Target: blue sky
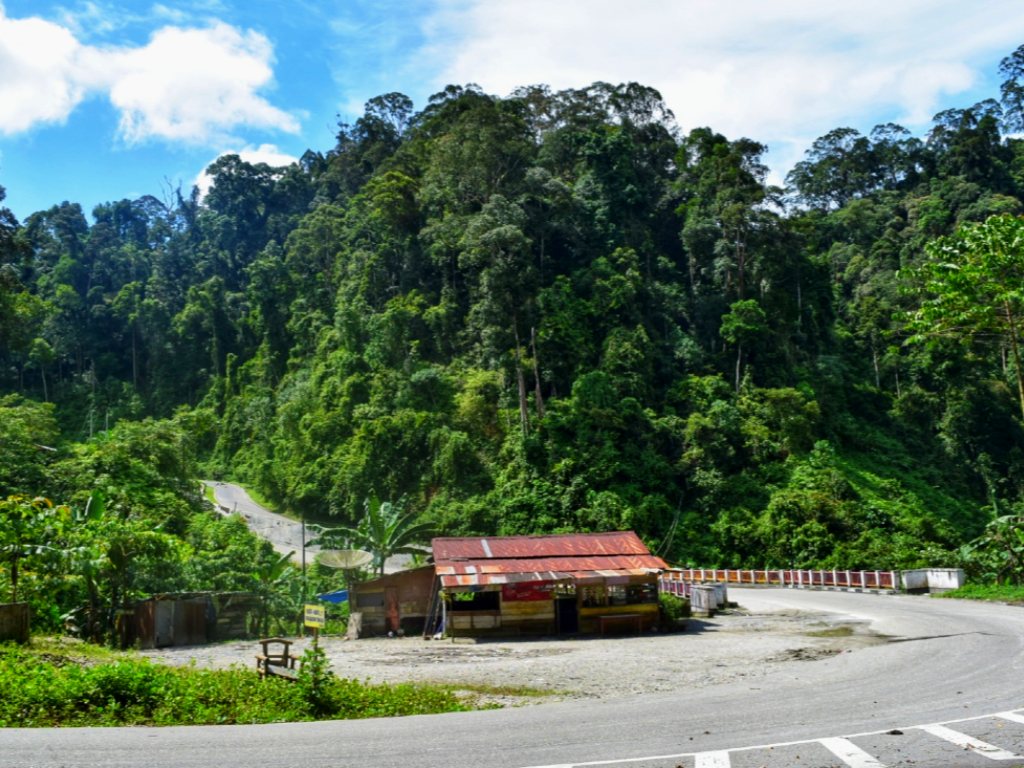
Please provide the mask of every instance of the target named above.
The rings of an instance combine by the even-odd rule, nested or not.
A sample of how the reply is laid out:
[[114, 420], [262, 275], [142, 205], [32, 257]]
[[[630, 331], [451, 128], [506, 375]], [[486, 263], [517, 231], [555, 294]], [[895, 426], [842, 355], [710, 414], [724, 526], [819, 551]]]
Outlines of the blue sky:
[[840, 125], [867, 131], [879, 122], [896, 121], [921, 134], [936, 111], [998, 95], [997, 62], [1024, 42], [1024, 17], [1019, 0], [636, 0], [291, 0], [207, 0], [116, 2], [101, 0], [0, 0], [0, 184], [8, 190], [6, 203], [20, 219], [63, 200], [81, 203], [88, 214], [97, 203], [150, 194], [167, 200], [178, 185], [187, 191], [209, 163], [225, 151], [281, 165], [309, 150], [326, 151], [333, 145], [337, 119], [354, 120], [369, 97], [391, 91], [407, 93], [421, 109], [429, 95], [452, 83], [476, 82], [489, 93], [505, 95], [520, 84], [548, 83], [555, 89], [634, 80], [659, 89], [684, 130], [706, 124], [732, 138], [747, 136], [770, 145], [768, 160], [777, 182], [815, 138]]

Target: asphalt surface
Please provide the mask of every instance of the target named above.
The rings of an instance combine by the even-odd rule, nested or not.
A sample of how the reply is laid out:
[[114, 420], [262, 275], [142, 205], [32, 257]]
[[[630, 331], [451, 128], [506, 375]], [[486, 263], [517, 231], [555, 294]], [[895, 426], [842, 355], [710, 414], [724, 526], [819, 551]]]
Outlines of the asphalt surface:
[[[293, 561], [298, 565], [302, 560], [303, 523], [274, 512], [256, 503], [241, 486], [221, 481], [204, 481], [214, 492], [218, 509], [224, 514], [240, 514], [253, 532], [271, 542], [275, 550], [281, 554], [292, 554]], [[408, 568], [411, 561], [410, 555], [400, 554], [388, 558], [384, 567], [385, 574]], [[306, 526], [305, 538], [307, 543], [305, 550], [307, 563], [312, 563], [315, 557], [321, 550], [319, 546], [308, 544], [315, 539], [317, 531], [315, 526]]]
[[[293, 554], [293, 560], [301, 563], [303, 523], [272, 512], [253, 501], [242, 487], [229, 483], [217, 481], [203, 481], [206, 485], [212, 488], [220, 511], [226, 514], [239, 514], [244, 518], [251, 530], [271, 542], [275, 550], [281, 554]], [[306, 533], [306, 555], [308, 562], [311, 562], [320, 549], [307, 543], [314, 538], [314, 530], [308, 529]]]
[[[1004, 758], [997, 765], [1024, 765], [1024, 722], [1013, 721], [1014, 711], [1024, 711], [1024, 610], [1007, 606], [905, 596], [786, 590], [730, 589], [730, 598], [751, 609], [828, 611], [865, 620], [893, 641], [783, 670], [749, 681], [648, 696], [531, 706], [524, 708], [408, 718], [298, 724], [172, 728], [9, 730], [0, 732], [0, 767], [22, 768], [145, 766], [149, 768], [223, 767], [394, 768], [411, 766], [523, 768], [537, 766], [618, 765], [645, 768], [705, 768], [727, 766], [857, 766], [911, 765], [950, 768], [993, 765], [992, 754]], [[987, 755], [983, 746], [998, 741], [1004, 751]], [[948, 742], [948, 734], [968, 734], [974, 741]], [[945, 730], [930, 727], [938, 723], [949, 723]]]

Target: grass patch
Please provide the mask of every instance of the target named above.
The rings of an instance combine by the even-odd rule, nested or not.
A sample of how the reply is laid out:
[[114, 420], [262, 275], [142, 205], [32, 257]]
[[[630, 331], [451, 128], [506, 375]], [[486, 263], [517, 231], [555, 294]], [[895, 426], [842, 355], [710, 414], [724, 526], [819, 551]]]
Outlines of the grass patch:
[[820, 638], [836, 638], [849, 637], [853, 635], [854, 631], [853, 627], [846, 625], [841, 625], [818, 630], [809, 631], [805, 633], [806, 636]]
[[203, 490], [204, 498], [216, 507], [218, 504], [215, 493], [214, 488], [210, 485], [204, 483], [200, 483]]
[[[27, 654], [43, 660], [50, 659], [60, 664], [76, 664], [85, 665], [103, 663], [111, 663], [132, 658], [132, 654], [111, 649], [107, 647], [86, 642], [75, 638], [64, 636], [48, 636], [32, 635], [29, 646], [20, 648]], [[6, 648], [0, 644], [0, 649]]]
[[127, 654], [92, 657], [84, 648], [69, 649], [35, 641], [29, 648], [0, 645], [0, 727], [27, 727], [228, 724], [306, 721], [318, 719], [348, 719], [466, 711], [474, 707], [458, 698], [450, 688], [436, 685], [375, 685], [329, 676], [317, 690], [315, 701], [301, 678], [298, 684], [276, 679], [261, 680], [249, 669], [210, 670], [162, 666]]
[[533, 698], [561, 695], [562, 692], [549, 689], [542, 689], [525, 686], [507, 685], [494, 685], [471, 683], [460, 683], [452, 687], [452, 690], [467, 692], [483, 696], [495, 696]]
[[968, 584], [958, 589], [945, 592], [934, 596], [941, 598], [955, 598], [1009, 603], [1015, 605], [1024, 605], [1024, 586], [998, 585], [988, 585]]

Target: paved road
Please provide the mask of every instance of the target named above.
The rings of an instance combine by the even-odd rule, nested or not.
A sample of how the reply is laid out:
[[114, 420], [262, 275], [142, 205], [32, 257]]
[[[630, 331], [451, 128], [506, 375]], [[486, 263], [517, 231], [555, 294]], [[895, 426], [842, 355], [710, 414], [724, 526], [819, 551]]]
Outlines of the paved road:
[[[275, 550], [281, 554], [294, 553], [293, 561], [301, 563], [302, 543], [302, 523], [274, 512], [256, 503], [241, 486], [221, 481], [203, 481], [212, 488], [220, 510], [227, 514], [238, 513], [244, 518], [252, 531], [271, 542]], [[384, 566], [385, 573], [391, 573], [409, 568], [413, 558], [406, 554], [398, 554], [387, 559]], [[315, 526], [308, 526], [306, 533], [306, 557], [309, 564], [322, 549], [318, 546], [308, 544], [315, 536]]]
[[[276, 551], [282, 554], [294, 553], [294, 560], [300, 563], [302, 550], [302, 523], [275, 513], [254, 502], [242, 487], [230, 483], [215, 481], [205, 481], [213, 490], [217, 503], [223, 512], [240, 514], [254, 532], [270, 541]], [[319, 547], [306, 545], [306, 557], [310, 563], [319, 551]], [[306, 536], [307, 542], [313, 538], [313, 533], [310, 529]]]
[[1023, 765], [1024, 722], [1024, 610], [1003, 606], [902, 596], [772, 590], [730, 589], [730, 597], [756, 611], [773, 608], [837, 612], [865, 620], [894, 641], [798, 666], [791, 665], [758, 680], [642, 697], [551, 704], [505, 710], [393, 719], [258, 726], [146, 729], [9, 730], [0, 732], [0, 763], [6, 768], [111, 768], [115, 766], [261, 768], [423, 767], [454, 768], [605, 765], [635, 768], [739, 768], [797, 766], [850, 766], [868, 768], [890, 765], [943, 768]]

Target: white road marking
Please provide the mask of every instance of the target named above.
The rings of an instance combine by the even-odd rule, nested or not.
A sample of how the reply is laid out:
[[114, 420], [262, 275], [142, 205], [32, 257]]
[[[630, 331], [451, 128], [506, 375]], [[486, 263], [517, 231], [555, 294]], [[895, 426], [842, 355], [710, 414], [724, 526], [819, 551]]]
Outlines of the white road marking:
[[1024, 724], [1024, 715], [1019, 714], [1014, 712], [1001, 712], [996, 715], [997, 717], [1014, 722]]
[[970, 750], [975, 753], [994, 760], [1010, 760], [1021, 759], [1020, 756], [996, 746], [969, 736], [941, 725], [924, 725], [917, 728], [964, 749]]
[[[853, 768], [887, 768], [851, 743], [848, 738], [826, 738], [774, 743], [734, 748], [726, 751], [693, 752], [557, 764], [528, 767], [533, 768], [580, 768], [617, 765], [664, 760], [677, 760], [689, 757], [696, 758], [696, 768], [730, 768], [730, 752], [750, 752], [819, 743]], [[1024, 758], [941, 725], [907, 726], [901, 730], [917, 729], [927, 732], [964, 749], [970, 749], [981, 755], [996, 760], [1020, 760]], [[1015, 710], [947, 721], [951, 724], [977, 721], [996, 717], [1024, 724], [1024, 716]], [[889, 729], [853, 734], [850, 738], [876, 736], [886, 734]]]
[[884, 764], [880, 762], [872, 756], [855, 745], [846, 738], [827, 738], [819, 740], [822, 745], [851, 768], [885, 768]]
[[729, 752], [725, 751], [701, 752], [695, 755], [695, 768], [730, 768], [731, 764], [730, 759]]

